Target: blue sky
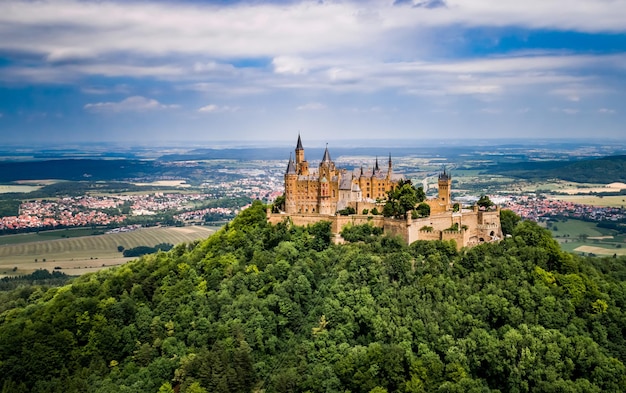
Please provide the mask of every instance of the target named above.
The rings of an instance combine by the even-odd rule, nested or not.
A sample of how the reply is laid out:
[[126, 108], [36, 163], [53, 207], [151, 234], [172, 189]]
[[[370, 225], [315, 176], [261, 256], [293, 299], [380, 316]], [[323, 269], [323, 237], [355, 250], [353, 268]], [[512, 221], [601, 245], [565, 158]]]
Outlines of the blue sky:
[[626, 139], [626, 0], [524, 0], [286, 1], [95, 1], [83, 0], [27, 1], [3, 0], [0, 4], [0, 136], [5, 143], [48, 143], [113, 141], [139, 143], [211, 143], [215, 141], [292, 141], [299, 131], [306, 140], [363, 139], [389, 138], [394, 139], [575, 138]]

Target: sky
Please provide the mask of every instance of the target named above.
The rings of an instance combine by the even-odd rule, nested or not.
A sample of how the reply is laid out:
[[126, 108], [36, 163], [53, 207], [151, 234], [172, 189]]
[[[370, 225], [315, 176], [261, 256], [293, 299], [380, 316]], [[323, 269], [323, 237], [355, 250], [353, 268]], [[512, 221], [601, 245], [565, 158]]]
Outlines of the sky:
[[626, 139], [626, 0], [509, 0], [213, 1], [1, 0], [0, 5], [0, 139], [6, 144], [45, 144], [73, 142], [170, 143], [209, 145], [217, 141], [294, 141], [301, 132], [304, 141], [442, 139], [456, 141], [496, 138], [569, 138]]

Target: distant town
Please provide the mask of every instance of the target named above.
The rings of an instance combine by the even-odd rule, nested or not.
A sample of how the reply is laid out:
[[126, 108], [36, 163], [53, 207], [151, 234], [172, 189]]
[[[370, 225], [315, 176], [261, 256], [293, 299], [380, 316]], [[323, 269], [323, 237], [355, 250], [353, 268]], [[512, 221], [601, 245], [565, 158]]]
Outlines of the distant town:
[[[236, 149], [193, 152], [170, 158], [179, 161], [144, 161], [98, 160], [87, 178], [83, 173], [80, 181], [60, 182], [54, 186], [80, 187], [84, 184], [98, 185], [83, 191], [46, 193], [48, 181], [26, 180], [5, 180], [0, 191], [0, 198], [17, 204], [0, 216], [0, 231], [5, 234], [71, 227], [131, 228], [135, 225], [180, 225], [217, 224], [227, 222], [254, 200], [270, 203], [283, 194], [287, 155], [280, 149], [271, 150], [261, 149], [247, 151], [248, 159], [221, 158], [243, 154]], [[500, 161], [541, 162], [551, 159], [557, 162], [600, 156], [611, 152], [606, 145], [591, 146], [584, 144], [579, 147], [548, 145], [539, 148], [478, 146], [450, 149], [444, 147], [412, 149], [390, 148], [395, 173], [401, 174], [415, 184], [423, 186], [427, 196], [436, 194], [437, 175], [445, 166], [452, 172], [453, 200], [461, 205], [471, 205], [484, 193], [503, 208], [510, 209], [523, 218], [539, 221], [567, 218], [596, 222], [624, 222], [626, 218], [623, 199], [607, 206], [581, 200], [559, 200], [559, 190], [540, 191], [545, 185], [553, 187], [555, 180], [547, 178], [542, 185], [506, 175]], [[377, 153], [386, 158], [387, 149], [371, 148], [363, 149], [338, 149], [342, 154], [336, 158], [337, 165], [346, 168], [372, 167]], [[105, 188], [116, 181], [136, 188], [119, 192]], [[321, 149], [311, 149], [308, 158], [314, 166], [322, 158]], [[69, 172], [78, 164], [62, 160], [63, 170]], [[17, 166], [4, 174], [18, 177]], [[582, 182], [571, 181], [569, 187], [577, 188]], [[23, 176], [35, 176], [41, 172], [23, 172]], [[42, 165], [38, 170], [49, 170], [50, 165]], [[263, 156], [281, 156], [283, 159], [270, 159]], [[609, 190], [620, 196], [620, 188]], [[582, 186], [580, 193], [589, 192]], [[519, 170], [509, 166], [509, 171]], [[29, 180], [37, 177], [22, 177]], [[602, 194], [603, 188], [595, 193]]]
[[[256, 177], [228, 182], [221, 182], [210, 187], [220, 190], [219, 194], [213, 193], [165, 193], [159, 192], [136, 195], [117, 195], [95, 196], [87, 195], [60, 198], [55, 200], [34, 200], [21, 203], [18, 215], [0, 217], [0, 230], [17, 231], [28, 229], [51, 229], [59, 227], [73, 227], [106, 226], [110, 228], [122, 227], [134, 221], [130, 219], [141, 217], [146, 219], [159, 213], [169, 212], [176, 223], [183, 224], [230, 220], [248, 204], [194, 208], [213, 201], [241, 198], [245, 201], [259, 199], [270, 203], [283, 192], [282, 179], [275, 173], [259, 175], [263, 180]], [[548, 220], [555, 217], [579, 219], [593, 221], [612, 221], [616, 222], [626, 219], [625, 209], [618, 207], [602, 207], [557, 200], [535, 195], [494, 194], [489, 196], [504, 208], [510, 209], [523, 218], [537, 221]], [[468, 204], [479, 197], [460, 196], [458, 202]]]

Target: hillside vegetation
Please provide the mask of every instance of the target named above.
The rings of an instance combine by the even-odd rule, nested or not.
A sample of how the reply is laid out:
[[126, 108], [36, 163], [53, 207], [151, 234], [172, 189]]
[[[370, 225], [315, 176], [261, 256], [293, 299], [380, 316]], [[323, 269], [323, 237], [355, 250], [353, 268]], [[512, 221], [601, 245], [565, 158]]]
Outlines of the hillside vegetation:
[[330, 225], [321, 223], [305, 228], [266, 224], [263, 205], [256, 203], [208, 239], [147, 256], [123, 266], [80, 277], [71, 284], [45, 291], [33, 286], [1, 294], [0, 335], [0, 373], [2, 392], [239, 392], [586, 392], [617, 392], [626, 390], [626, 314], [626, 258], [584, 259], [562, 252], [548, 232], [530, 221], [517, 224], [510, 239], [458, 252], [454, 244], [442, 242], [417, 242], [407, 247], [398, 239], [379, 235], [357, 236], [350, 245], [330, 245]]
[[[570, 162], [559, 161], [539, 162], [501, 163], [497, 164], [497, 173], [506, 176], [510, 176], [531, 179], [559, 179], [581, 183], [595, 183], [606, 184], [616, 182], [626, 182], [626, 155], [620, 155], [618, 156], [611, 156], [595, 159]], [[496, 170], [496, 166], [488, 170], [492, 172]]]

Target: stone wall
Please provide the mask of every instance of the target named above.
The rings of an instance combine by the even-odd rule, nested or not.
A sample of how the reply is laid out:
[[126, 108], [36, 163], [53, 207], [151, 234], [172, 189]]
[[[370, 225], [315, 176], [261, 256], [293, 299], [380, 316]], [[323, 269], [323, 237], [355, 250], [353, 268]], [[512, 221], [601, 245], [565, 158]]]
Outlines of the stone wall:
[[[289, 218], [293, 225], [304, 226], [314, 224], [320, 221], [331, 221], [331, 229], [335, 237], [335, 242], [343, 242], [339, 234], [346, 225], [356, 225], [369, 224], [373, 226], [383, 228], [385, 234], [401, 237], [408, 244], [418, 240], [455, 240], [458, 249], [467, 246], [471, 246], [484, 242], [497, 240], [502, 238], [501, 227], [499, 223], [499, 208], [492, 211], [466, 210], [454, 213], [449, 211], [444, 213], [436, 214], [424, 218], [414, 219], [409, 218], [405, 219], [386, 218], [379, 215], [375, 216], [358, 214], [348, 216], [334, 215], [324, 215], [311, 213], [307, 214], [272, 214], [268, 213], [268, 221], [274, 225]], [[458, 231], [448, 229], [455, 223], [458, 224]], [[433, 227], [432, 231], [423, 230], [424, 227]]]

